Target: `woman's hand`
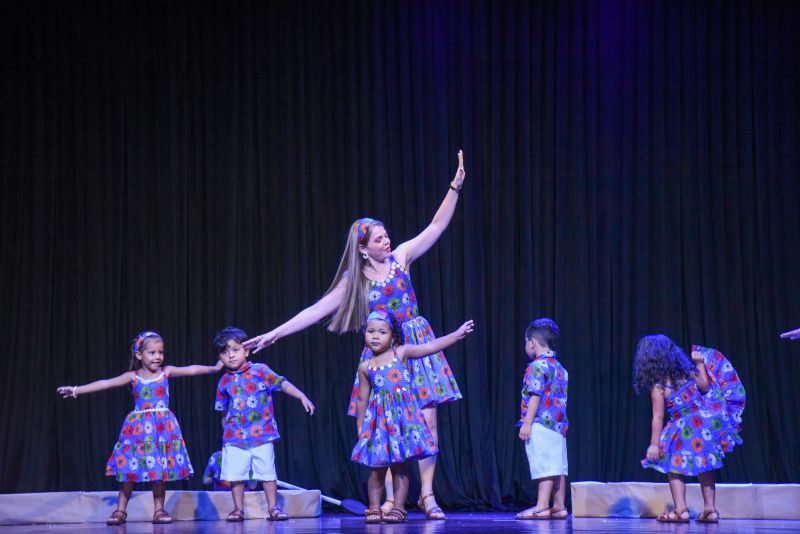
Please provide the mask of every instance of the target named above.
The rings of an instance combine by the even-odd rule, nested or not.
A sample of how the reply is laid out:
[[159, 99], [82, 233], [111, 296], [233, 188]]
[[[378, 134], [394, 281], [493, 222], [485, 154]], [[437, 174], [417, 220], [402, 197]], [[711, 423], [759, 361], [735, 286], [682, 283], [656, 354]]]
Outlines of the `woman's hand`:
[[656, 445], [650, 445], [646, 451], [646, 456], [649, 461], [653, 462], [657, 462], [660, 456], [660, 448]]
[[451, 186], [456, 190], [460, 190], [463, 184], [465, 177], [465, 171], [463, 157], [463, 151], [459, 150], [458, 154], [458, 158], [459, 162], [457, 170], [453, 179], [451, 182]]
[[257, 353], [275, 343], [277, 339], [277, 334], [273, 331], [271, 331], [247, 340], [242, 345], [246, 350], [250, 350], [253, 354]]
[[64, 398], [77, 398], [77, 386], [61, 386], [57, 388], [57, 393], [61, 395], [63, 399]]
[[780, 335], [780, 337], [786, 339], [795, 340], [800, 339], [800, 328], [794, 330], [785, 332]]

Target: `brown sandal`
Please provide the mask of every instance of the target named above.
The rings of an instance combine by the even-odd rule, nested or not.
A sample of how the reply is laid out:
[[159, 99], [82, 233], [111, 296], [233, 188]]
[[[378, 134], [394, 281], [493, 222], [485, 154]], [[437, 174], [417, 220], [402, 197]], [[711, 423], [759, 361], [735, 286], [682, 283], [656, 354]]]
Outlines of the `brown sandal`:
[[407, 511], [396, 508], [392, 508], [392, 510], [388, 514], [384, 514], [383, 517], [384, 522], [389, 523], [402, 523], [407, 521]]
[[[675, 510], [662, 512], [656, 519], [658, 522], [669, 523], [689, 523], [688, 511], [689, 510], [685, 508], [680, 510], [675, 508]], [[688, 516], [685, 519], [681, 517], [685, 512]]]
[[173, 522], [173, 518], [162, 509], [160, 509], [154, 512], [152, 523], [155, 524], [169, 524]]
[[550, 510], [550, 518], [557, 520], [566, 520], [569, 514], [568, 510], [564, 507], [551, 507]]
[[380, 509], [368, 509], [364, 512], [365, 514], [365, 523], [370, 524], [380, 523], [383, 519], [383, 515]]
[[446, 516], [443, 511], [438, 505], [428, 510], [425, 505], [425, 502], [428, 498], [433, 497], [433, 492], [425, 495], [421, 495], [416, 505], [423, 511], [425, 515], [427, 520], [445, 520]]
[[[515, 519], [522, 520], [549, 520], [553, 519], [551, 509], [547, 508], [538, 509], [534, 507], [534, 508], [522, 511], [515, 515]], [[538, 515], [545, 512], [549, 515]]]
[[240, 509], [235, 509], [231, 512], [230, 512], [226, 518], [226, 521], [231, 522], [240, 522], [244, 521], [244, 511]]
[[[698, 514], [694, 520], [698, 523], [719, 523], [720, 517], [719, 513], [715, 508], [714, 510], [706, 511], [704, 510]], [[713, 514], [715, 515], [715, 519], [709, 519], [709, 516]]]
[[383, 514], [388, 514], [394, 507], [394, 500], [387, 499], [381, 506], [380, 509]]
[[126, 511], [120, 510], [115, 510], [109, 517], [106, 521], [106, 525], [112, 526], [121, 525], [126, 523], [127, 514]]
[[269, 514], [268, 519], [274, 521], [281, 521], [288, 520], [289, 518], [288, 514], [279, 507], [275, 505], [275, 507], [269, 510]]

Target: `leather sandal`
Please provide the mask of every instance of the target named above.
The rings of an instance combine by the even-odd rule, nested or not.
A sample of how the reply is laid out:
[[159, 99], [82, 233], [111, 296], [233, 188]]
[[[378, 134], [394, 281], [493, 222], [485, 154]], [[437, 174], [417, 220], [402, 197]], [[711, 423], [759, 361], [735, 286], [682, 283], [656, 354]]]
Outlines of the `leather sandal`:
[[288, 514], [279, 507], [275, 505], [275, 507], [269, 510], [269, 514], [268, 519], [274, 521], [281, 521], [288, 520], [289, 518]]
[[394, 500], [388, 499], [381, 505], [380, 509], [383, 514], [388, 514], [394, 507]]
[[396, 508], [392, 508], [392, 510], [387, 514], [383, 514], [383, 519], [385, 523], [402, 523], [407, 521], [407, 511]]
[[550, 510], [550, 519], [563, 520], [567, 519], [569, 513], [565, 507], [551, 507]]
[[106, 525], [112, 526], [121, 525], [126, 523], [127, 514], [126, 511], [120, 510], [115, 510], [109, 517], [106, 521]]
[[383, 519], [383, 515], [380, 509], [368, 509], [364, 512], [365, 514], [365, 523], [370, 524], [380, 523]]
[[235, 509], [231, 512], [230, 512], [226, 518], [226, 521], [231, 522], [240, 522], [244, 521], [244, 511], [240, 509]]
[[423, 511], [425, 515], [427, 520], [445, 520], [446, 516], [443, 511], [438, 505], [433, 507], [429, 511], [426, 507], [425, 502], [428, 498], [433, 497], [433, 492], [425, 495], [421, 495], [416, 505]]
[[[549, 520], [553, 519], [551, 509], [545, 508], [538, 509], [534, 507], [523, 511], [516, 514], [515, 519], [522, 520]], [[539, 515], [545, 512], [547, 512], [547, 515]]]
[[[698, 514], [694, 520], [698, 523], [719, 523], [720, 517], [719, 513], [715, 508], [714, 510], [706, 511], [704, 510]], [[713, 514], [715, 516], [713, 519], [709, 519], [709, 516]]]
[[[688, 509], [684, 508], [685, 509], [674, 509], [676, 510], [662, 512], [656, 519], [658, 522], [671, 523], [689, 523]], [[686, 518], [681, 517], [684, 513], [688, 514]]]
[[152, 521], [153, 524], [169, 524], [173, 522], [173, 518], [162, 509], [160, 509], [155, 511]]

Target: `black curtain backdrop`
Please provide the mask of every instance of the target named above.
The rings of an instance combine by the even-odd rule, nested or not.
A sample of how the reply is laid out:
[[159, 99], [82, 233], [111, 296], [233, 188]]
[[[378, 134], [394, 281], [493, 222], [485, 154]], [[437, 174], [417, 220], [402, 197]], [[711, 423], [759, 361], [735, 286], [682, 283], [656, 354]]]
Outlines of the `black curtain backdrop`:
[[[127, 369], [130, 338], [146, 327], [163, 333], [169, 364], [214, 363], [209, 339], [224, 325], [235, 324], [254, 335], [275, 326], [321, 296], [333, 276], [350, 221], [366, 215], [384, 219], [396, 244], [417, 234], [431, 219], [456, 168], [456, 150], [465, 150], [468, 177], [453, 222], [438, 244], [411, 268], [422, 311], [440, 335], [473, 317], [477, 333], [447, 352], [465, 399], [439, 410], [441, 447], [436, 479], [439, 502], [449, 507], [499, 508], [536, 495], [514, 424], [524, 366], [523, 330], [531, 318], [550, 315], [560, 324], [559, 355], [570, 374], [570, 480], [665, 481], [664, 476], [638, 466], [649, 439], [650, 401], [631, 390], [631, 368], [635, 342], [644, 334], [663, 332], [688, 349], [692, 341], [719, 348], [736, 365], [748, 392], [743, 445], [727, 458], [718, 482], [781, 482], [800, 481], [800, 344], [778, 340], [779, 331], [800, 326], [800, 181], [798, 177], [798, 78], [800, 6], [754, 0], [750, 2], [587, 1], [577, 2], [21, 2], [1, 8], [2, 227], [0, 234], [3, 350], [1, 361], [0, 492], [116, 489], [116, 483], [104, 477], [104, 464], [133, 400], [126, 388], [61, 401], [54, 388], [117, 375]], [[365, 498], [366, 470], [348, 461], [356, 426], [344, 413], [361, 345], [358, 335], [335, 336], [320, 325], [281, 341], [256, 357], [288, 377], [317, 403], [318, 413], [309, 419], [295, 400], [278, 394], [275, 406], [282, 437], [277, 453], [280, 478], [336, 496]], [[202, 489], [199, 474], [222, 440], [218, 415], [212, 410], [216, 377], [173, 379], [171, 406], [182, 426], [197, 476], [171, 489]]]

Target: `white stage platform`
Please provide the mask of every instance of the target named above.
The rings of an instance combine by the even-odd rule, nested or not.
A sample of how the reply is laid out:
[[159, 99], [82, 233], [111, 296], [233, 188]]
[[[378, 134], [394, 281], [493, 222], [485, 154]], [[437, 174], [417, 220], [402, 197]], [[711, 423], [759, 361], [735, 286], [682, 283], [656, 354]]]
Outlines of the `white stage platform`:
[[[667, 483], [622, 482], [618, 483], [586, 482], [573, 482], [571, 486], [572, 510], [573, 517], [623, 517], [628, 518], [655, 517], [673, 503]], [[759, 519], [800, 520], [800, 484], [716, 484], [716, 504], [722, 518], [733, 519]], [[704, 508], [699, 483], [687, 484], [687, 504], [691, 512], [696, 513]]]
[[[118, 492], [73, 492], [10, 494], [0, 495], [0, 524], [64, 523], [104, 522], [116, 507]], [[233, 508], [230, 491], [166, 491], [165, 508], [175, 520], [223, 520]], [[278, 505], [294, 518], [321, 516], [321, 494], [319, 490], [278, 490]], [[153, 513], [152, 491], [134, 491], [128, 506], [128, 522], [151, 521]], [[267, 514], [266, 498], [263, 492], [245, 492], [245, 517], [263, 519]]]

